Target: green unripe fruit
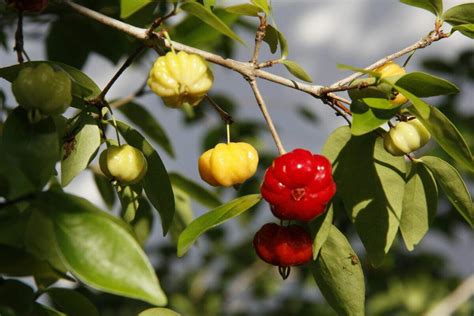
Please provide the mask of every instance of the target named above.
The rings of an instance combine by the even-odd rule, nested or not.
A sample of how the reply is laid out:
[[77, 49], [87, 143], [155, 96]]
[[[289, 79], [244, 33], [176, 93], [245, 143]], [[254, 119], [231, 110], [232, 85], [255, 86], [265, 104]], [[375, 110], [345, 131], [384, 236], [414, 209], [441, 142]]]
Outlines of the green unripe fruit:
[[418, 149], [425, 145], [431, 139], [431, 135], [418, 119], [414, 119], [406, 122], [401, 122], [384, 135], [384, 146], [387, 151], [393, 155], [398, 156], [402, 156]]
[[102, 152], [99, 159], [99, 164], [102, 171], [108, 178], [114, 179], [123, 184], [131, 184], [139, 182], [147, 172], [147, 162], [142, 152], [139, 150], [127, 144], [120, 146], [111, 146]]
[[70, 79], [66, 73], [62, 71], [54, 71], [52, 67], [46, 63], [42, 63], [35, 67], [26, 67], [19, 72], [18, 77], [12, 82], [12, 90], [15, 97], [20, 106], [30, 111], [37, 110], [44, 115], [55, 115], [64, 113], [72, 101], [71, 88], [72, 84]]

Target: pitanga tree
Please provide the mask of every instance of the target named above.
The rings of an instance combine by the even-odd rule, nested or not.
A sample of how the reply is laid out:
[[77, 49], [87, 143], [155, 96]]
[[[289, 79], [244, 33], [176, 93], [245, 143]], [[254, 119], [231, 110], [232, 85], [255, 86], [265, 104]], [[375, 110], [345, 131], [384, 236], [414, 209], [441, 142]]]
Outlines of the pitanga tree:
[[[66, 1], [11, 0], [1, 5], [2, 13], [11, 24], [16, 20], [15, 47], [18, 65], [1, 65], [0, 77], [12, 83], [11, 88], [17, 105], [1, 109], [4, 115], [0, 141], [0, 273], [8, 278], [0, 280], [0, 310], [3, 315], [55, 315], [63, 314], [98, 315], [97, 307], [88, 300], [92, 289], [140, 301], [141, 315], [174, 315], [191, 312], [187, 302], [164, 291], [158, 279], [169, 277], [170, 267], [154, 269], [144, 249], [155, 217], [160, 219], [163, 236], [171, 235], [171, 251], [182, 258], [201, 236], [214, 234], [225, 221], [244, 219], [259, 202], [278, 219], [253, 232], [254, 255], [277, 268], [284, 280], [290, 275], [292, 265], [310, 273], [325, 299], [338, 315], [364, 315], [367, 306], [363, 265], [349, 242], [347, 234], [353, 227], [367, 252], [369, 271], [382, 265], [399, 235], [410, 252], [421, 242], [435, 219], [439, 193], [443, 192], [458, 214], [472, 227], [474, 219], [472, 198], [459, 172], [473, 174], [474, 164], [469, 145], [449, 118], [423, 98], [456, 94], [460, 88], [447, 80], [425, 72], [404, 70], [414, 52], [438, 41], [447, 42], [455, 31], [470, 38], [474, 36], [474, 4], [466, 3], [444, 10], [442, 0], [400, 1], [429, 11], [434, 15], [432, 31], [417, 42], [363, 68], [339, 65], [353, 74], [327, 86], [316, 85], [301, 66], [289, 58], [289, 48], [283, 32], [276, 26], [269, 1], [257, 0], [230, 6], [212, 1], [130, 1], [91, 3]], [[302, 148], [286, 152], [258, 85], [258, 79], [304, 92], [332, 108], [343, 121], [317, 153]], [[188, 122], [199, 122], [206, 102], [222, 120], [222, 124], [208, 134], [205, 151], [197, 161], [203, 184], [167, 170], [160, 155], [174, 155], [171, 138], [136, 99], [149, 91], [158, 95], [164, 105], [183, 112]], [[210, 62], [240, 74], [248, 84], [279, 153], [278, 157], [258, 150], [258, 133], [263, 121], [239, 122], [225, 98], [211, 94], [214, 76], [209, 66]], [[127, 75], [127, 68], [144, 54], [157, 54], [146, 81], [133, 95], [112, 101], [106, 96], [118, 77]], [[54, 19], [48, 38], [48, 55], [51, 60], [33, 61], [24, 48], [23, 23], [43, 18]], [[112, 210], [117, 196], [120, 203], [119, 217], [99, 208], [86, 199], [62, 191], [72, 180], [90, 169], [107, 206]], [[128, 57], [103, 89], [80, 70], [92, 49], [116, 62]], [[254, 47], [250, 62], [228, 58], [234, 42], [247, 45], [230, 26], [240, 23], [248, 28], [244, 15], [256, 21]], [[70, 51], [55, 49], [70, 37], [65, 29], [92, 37], [96, 31], [112, 42]], [[442, 150], [438, 156], [416, 154], [432, 138]], [[192, 220], [191, 199], [211, 210]], [[276, 75], [266, 70], [281, 63], [290, 73], [288, 77]], [[259, 58], [265, 42], [274, 58], [266, 61]], [[223, 203], [218, 194], [234, 190], [238, 196]], [[57, 286], [59, 279], [78, 285], [79, 290]], [[32, 275], [35, 287], [14, 278]], [[45, 296], [50, 297], [51, 307], [37, 300]], [[128, 119], [122, 122], [113, 115], [118, 111]], [[220, 304], [210, 315], [226, 309]], [[435, 316], [440, 307], [434, 306], [430, 313]], [[247, 240], [244, 247], [251, 250], [251, 242]], [[192, 33], [199, 26], [204, 31]], [[267, 265], [257, 260], [259, 267]]]

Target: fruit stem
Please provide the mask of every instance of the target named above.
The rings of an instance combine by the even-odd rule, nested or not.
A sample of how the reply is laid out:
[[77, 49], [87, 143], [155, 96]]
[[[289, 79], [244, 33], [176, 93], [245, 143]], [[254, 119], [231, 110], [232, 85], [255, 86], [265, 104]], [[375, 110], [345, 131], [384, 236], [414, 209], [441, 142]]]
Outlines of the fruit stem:
[[285, 280], [287, 279], [291, 271], [291, 267], [290, 266], [284, 267], [283, 266], [279, 266], [278, 270], [280, 275], [281, 275], [282, 279]]
[[104, 100], [106, 95], [112, 86], [115, 82], [122, 74], [132, 63], [135, 58], [143, 52], [146, 48], [146, 46], [142, 45], [140, 45], [127, 59], [117, 72], [108, 83], [101, 92], [96, 98], [96, 100], [100, 101]]
[[232, 116], [218, 105], [207, 93], [205, 96], [205, 97], [208, 101], [211, 104], [221, 117], [222, 120], [227, 124], [232, 124], [233, 122]]
[[255, 96], [258, 105], [266, 121], [277, 148], [281, 156], [286, 153], [280, 138], [278, 132], [277, 132], [267, 108], [257, 84], [255, 78], [246, 78], [250, 85]]
[[168, 32], [167, 31], [163, 31], [162, 33], [168, 41], [170, 44], [170, 48], [173, 54], [176, 54], [175, 50], [172, 43], [171, 39]]
[[230, 142], [230, 124], [226, 123], [226, 128], [227, 140], [227, 144], [231, 143]]
[[24, 62], [23, 55], [24, 48], [23, 47], [23, 12], [22, 10], [18, 10], [18, 19], [17, 28], [15, 34], [15, 43], [14, 50], [16, 50], [18, 63], [22, 64]]

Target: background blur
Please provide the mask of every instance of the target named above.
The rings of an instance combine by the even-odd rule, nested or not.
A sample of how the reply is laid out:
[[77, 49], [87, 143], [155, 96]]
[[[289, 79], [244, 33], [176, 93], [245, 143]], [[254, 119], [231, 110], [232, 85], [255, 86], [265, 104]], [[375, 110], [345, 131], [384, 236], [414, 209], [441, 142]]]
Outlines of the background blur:
[[[184, 315], [334, 315], [332, 311], [324, 302], [308, 270], [303, 267], [293, 269], [289, 279], [282, 281], [274, 268], [259, 261], [253, 252], [251, 241], [256, 230], [265, 223], [274, 220], [267, 206], [262, 202], [260, 207], [206, 234], [184, 258], [177, 259], [173, 238], [163, 239], [159, 219], [155, 219], [147, 250], [155, 265], [163, 287], [170, 298], [170, 307]], [[328, 85], [351, 73], [337, 69], [337, 63], [362, 67], [415, 42], [433, 29], [434, 18], [429, 12], [404, 5], [396, 1], [356, 0], [315, 1], [310, 0], [272, 0], [275, 21], [288, 40], [290, 59], [299, 62], [313, 78], [315, 84]], [[413, 252], [407, 253], [400, 239], [396, 241], [383, 266], [375, 270], [364, 259], [364, 250], [347, 219], [340, 215], [335, 224], [351, 238], [351, 243], [361, 258], [366, 276], [369, 315], [418, 315], [447, 295], [465, 278], [474, 273], [474, 235], [467, 225], [442, 197], [433, 229]], [[82, 69], [102, 88], [137, 44], [121, 34], [73, 15], [59, 19], [57, 14], [62, 8], [53, 7], [43, 15], [27, 17], [25, 21], [25, 48], [32, 60], [50, 59], [67, 63]], [[454, 121], [473, 148], [474, 140], [474, 50], [469, 39], [457, 33], [450, 38], [436, 43], [415, 53], [406, 71], [427, 71], [456, 83], [463, 91], [458, 95], [429, 100]], [[158, 148], [168, 170], [178, 172], [212, 189], [200, 181], [197, 169], [197, 159], [204, 150], [225, 139], [225, 127], [209, 104], [204, 103], [192, 114], [164, 107], [158, 96], [147, 93], [135, 101], [152, 113], [171, 139], [175, 154], [175, 160]], [[346, 122], [323, 103], [303, 93], [260, 80], [260, 87], [287, 150], [301, 146], [318, 153], [331, 131]], [[233, 140], [247, 140], [257, 147], [262, 156], [261, 168], [256, 177], [237, 190], [217, 191], [225, 201], [239, 194], [256, 192], [264, 169], [276, 155], [276, 150], [247, 82], [238, 74], [214, 65], [215, 83], [212, 94], [219, 104], [232, 113], [236, 122], [231, 131]], [[250, 19], [237, 20], [227, 16], [226, 20], [250, 46], [235, 44], [192, 19], [184, 20], [179, 16], [171, 20], [170, 32], [173, 39], [240, 60], [250, 60], [256, 21]], [[127, 96], [141, 87], [156, 56], [155, 51], [150, 51], [137, 61], [114, 85], [108, 96], [110, 100]], [[104, 315], [129, 315], [144, 308], [146, 304], [110, 295], [98, 294], [83, 287], [83, 292], [98, 304]], [[6, 15], [0, 21], [0, 38], [5, 46], [0, 51], [0, 68], [17, 63], [14, 50], [15, 17]], [[85, 171], [65, 189], [69, 192], [86, 197], [102, 208], [107, 208], [95, 184], [92, 172]], [[77, 1], [112, 16], [118, 13], [118, 1]], [[193, 218], [208, 210], [184, 196], [183, 208], [189, 217], [192, 206]], [[0, 79], [0, 92], [5, 95], [5, 104], [10, 107], [16, 106], [8, 82]], [[457, 315], [473, 315], [474, 305], [473, 301], [462, 306]], [[292, 78], [283, 66], [275, 65], [269, 71]], [[271, 58], [267, 45], [263, 44], [261, 61]], [[473, 175], [463, 174], [471, 189], [473, 194]], [[445, 9], [464, 2], [444, 0]], [[434, 144], [425, 150], [443, 154]], [[226, 5], [235, 4], [240, 1], [217, 1]]]

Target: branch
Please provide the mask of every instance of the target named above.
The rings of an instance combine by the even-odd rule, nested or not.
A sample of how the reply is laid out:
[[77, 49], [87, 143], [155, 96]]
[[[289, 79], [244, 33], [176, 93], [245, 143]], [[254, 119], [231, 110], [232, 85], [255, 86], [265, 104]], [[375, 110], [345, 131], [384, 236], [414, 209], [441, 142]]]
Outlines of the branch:
[[[158, 33], [152, 33], [157, 36], [150, 37], [147, 29], [139, 28], [109, 17], [68, 0], [63, 0], [66, 4], [79, 13], [143, 41], [147, 46], [163, 46], [169, 48], [173, 46], [176, 50], [198, 55], [210, 62], [219, 65], [237, 72], [248, 78], [259, 78], [298, 90], [309, 94], [317, 98], [327, 97], [345, 103], [350, 104], [350, 102], [338, 96], [330, 91], [342, 91], [341, 87], [348, 85], [351, 81], [362, 75], [361, 73], [356, 73], [335, 83], [328, 87], [317, 85], [310, 85], [270, 73], [260, 69], [250, 62], [243, 62], [230, 59], [226, 59], [221, 56], [173, 41], [166, 40]], [[380, 66], [387, 62], [421, 48], [428, 46], [432, 43], [445, 38], [449, 37], [449, 34], [433, 31], [429, 35], [413, 44], [393, 54], [386, 56], [365, 69], [369, 70]], [[348, 114], [347, 109], [339, 108]]]
[[456, 289], [427, 312], [424, 316], [450, 315], [460, 307], [463, 303], [467, 302], [470, 298], [474, 296], [474, 275], [471, 275], [460, 284]]
[[233, 123], [234, 122], [232, 116], [218, 105], [207, 93], [205, 96], [205, 97], [208, 101], [218, 113], [225, 124], [229, 125]]
[[253, 91], [258, 105], [266, 121], [271, 133], [280, 154], [281, 155], [285, 154], [286, 152], [283, 146], [280, 138], [277, 132], [270, 115], [269, 114], [265, 103], [259, 89], [257, 84], [255, 78], [246, 78], [248, 81]]
[[251, 61], [252, 64], [257, 65], [258, 58], [262, 42], [266, 34], [266, 28], [267, 24], [266, 20], [266, 16], [259, 16], [260, 22], [260, 23], [255, 35], [255, 43], [253, 55]]
[[[450, 36], [450, 34], [441, 32], [432, 31], [428, 35], [417, 42], [397, 52], [387, 56], [377, 61], [364, 69], [367, 70], [372, 70], [381, 66], [386, 63], [409, 53], [418, 49], [426, 47], [437, 41]], [[341, 87], [349, 84], [355, 79], [356, 79], [364, 74], [359, 72], [351, 75], [333, 84], [327, 88], [322, 88], [328, 91], [342, 91], [337, 89]]]
[[127, 68], [131, 65], [135, 58], [139, 55], [144, 51], [146, 47], [144, 45], [140, 45], [127, 59], [121, 67], [108, 83], [106, 86], [96, 98], [96, 100], [100, 102], [104, 100], [106, 95], [112, 86], [115, 82]]
[[16, 50], [18, 63], [22, 64], [24, 62], [23, 55], [24, 48], [23, 45], [23, 12], [22, 10], [18, 10], [18, 19], [17, 28], [15, 34], [15, 43], [14, 50]]

